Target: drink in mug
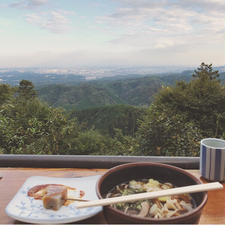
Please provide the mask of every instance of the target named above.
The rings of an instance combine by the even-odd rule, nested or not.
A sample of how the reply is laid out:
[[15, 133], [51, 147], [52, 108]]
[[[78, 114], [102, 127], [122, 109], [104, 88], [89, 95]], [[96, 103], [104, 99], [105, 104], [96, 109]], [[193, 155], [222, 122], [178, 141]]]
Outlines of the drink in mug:
[[208, 180], [213, 181], [224, 181], [225, 179], [225, 141], [221, 139], [213, 138], [208, 138], [201, 140], [200, 151], [200, 172], [202, 176]]

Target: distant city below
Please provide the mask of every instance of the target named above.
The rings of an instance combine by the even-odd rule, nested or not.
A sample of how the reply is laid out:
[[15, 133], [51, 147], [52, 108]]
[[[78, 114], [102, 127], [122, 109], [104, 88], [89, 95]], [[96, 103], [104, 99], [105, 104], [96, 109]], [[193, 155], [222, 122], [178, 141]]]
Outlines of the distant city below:
[[[175, 73], [179, 73], [188, 70], [192, 70], [196, 69], [196, 67], [186, 66], [152, 66], [150, 67], [94, 67], [60, 68], [0, 68], [0, 82], [1, 80], [1, 75], [5, 74], [9, 77], [10, 75], [15, 76], [15, 73], [24, 74], [29, 74], [27, 73], [35, 74], [33, 73], [47, 75], [51, 74], [60, 75], [77, 75], [85, 77], [86, 80], [92, 80], [107, 77], [117, 76], [130, 75], [147, 75]], [[220, 71], [218, 72], [224, 72], [225, 70], [225, 66], [219, 66], [221, 67], [217, 67], [213, 68]]]

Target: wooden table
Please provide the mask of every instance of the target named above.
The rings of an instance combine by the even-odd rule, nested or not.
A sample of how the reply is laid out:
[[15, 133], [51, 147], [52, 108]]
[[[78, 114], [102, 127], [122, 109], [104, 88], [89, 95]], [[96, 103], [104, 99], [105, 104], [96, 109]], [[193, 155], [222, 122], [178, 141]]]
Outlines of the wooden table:
[[[95, 175], [104, 173], [107, 169], [89, 169], [67, 168], [54, 169], [38, 168], [0, 168], [0, 224], [20, 224], [21, 222], [15, 220], [7, 216], [5, 212], [5, 208], [10, 201], [11, 200], [28, 177], [33, 176], [41, 176], [64, 177], [77, 177]], [[201, 224], [225, 224], [225, 188], [223, 190], [211, 191], [208, 194], [208, 201], [203, 211], [200, 221]], [[107, 224], [102, 213], [100, 213], [93, 217], [86, 220], [80, 221], [77, 223], [90, 224]], [[200, 175], [198, 170], [189, 170], [189, 172], [193, 174], [199, 179]], [[225, 187], [225, 183], [223, 183], [224, 187]]]

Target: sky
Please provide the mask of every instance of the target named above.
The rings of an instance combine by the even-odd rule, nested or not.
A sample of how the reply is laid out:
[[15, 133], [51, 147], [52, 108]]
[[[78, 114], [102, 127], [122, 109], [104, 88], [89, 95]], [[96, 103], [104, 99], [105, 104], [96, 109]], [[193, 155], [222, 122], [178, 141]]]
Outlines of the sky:
[[199, 66], [201, 62], [210, 63], [216, 66], [225, 65], [225, 0], [0, 0], [0, 67], [60, 67], [64, 68], [82, 66]]

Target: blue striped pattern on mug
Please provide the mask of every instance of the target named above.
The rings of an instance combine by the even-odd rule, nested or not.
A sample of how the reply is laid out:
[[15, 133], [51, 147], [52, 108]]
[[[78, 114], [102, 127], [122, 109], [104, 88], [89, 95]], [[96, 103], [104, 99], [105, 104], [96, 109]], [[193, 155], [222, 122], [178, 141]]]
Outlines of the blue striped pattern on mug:
[[225, 179], [225, 149], [213, 148], [208, 147], [201, 143], [200, 156], [200, 172], [203, 177], [209, 180], [214, 181], [224, 181]]

